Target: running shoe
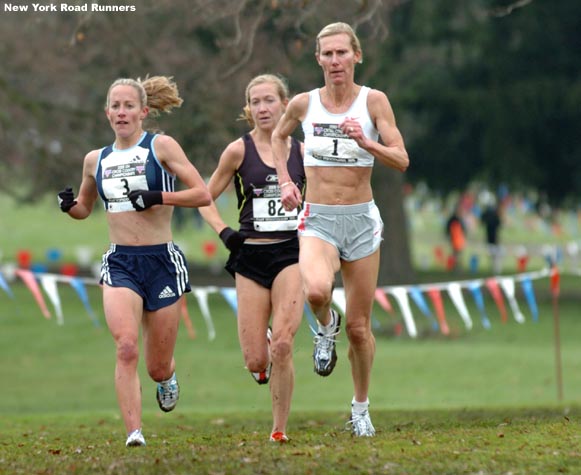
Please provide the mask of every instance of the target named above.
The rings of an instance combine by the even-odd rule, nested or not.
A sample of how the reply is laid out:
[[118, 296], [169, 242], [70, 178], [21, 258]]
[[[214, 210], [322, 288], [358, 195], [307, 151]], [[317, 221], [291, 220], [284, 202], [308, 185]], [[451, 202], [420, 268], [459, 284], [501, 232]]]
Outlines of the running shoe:
[[273, 442], [281, 443], [281, 444], [285, 443], [289, 441], [288, 437], [282, 432], [278, 431], [274, 432], [270, 435], [270, 441]]
[[325, 330], [318, 322], [318, 331], [314, 338], [314, 349], [313, 353], [314, 371], [321, 376], [327, 376], [331, 374], [335, 366], [337, 360], [336, 345], [336, 341], [335, 337], [340, 331], [341, 315], [331, 308], [331, 315], [332, 321], [331, 330]]
[[[265, 370], [261, 372], [251, 372], [251, 374], [255, 380], [259, 385], [267, 384], [269, 381], [272, 365], [271, 361]], [[270, 346], [272, 338], [272, 331], [270, 327], [268, 327], [266, 337], [267, 335], [267, 342], [270, 354]]]
[[132, 447], [145, 446], [146, 444], [144, 437], [141, 432], [141, 429], [136, 429], [128, 435], [128, 437], [126, 441], [126, 447]]
[[161, 410], [165, 412], [169, 412], [173, 410], [177, 404], [179, 397], [179, 385], [176, 377], [175, 372], [170, 379], [164, 382], [160, 382], [157, 386], [156, 397], [159, 406]]
[[352, 412], [351, 418], [347, 423], [348, 429], [350, 425], [350, 429], [353, 435], [359, 437], [373, 437], [375, 434], [375, 429], [371, 421], [368, 411], [361, 413], [356, 413]]

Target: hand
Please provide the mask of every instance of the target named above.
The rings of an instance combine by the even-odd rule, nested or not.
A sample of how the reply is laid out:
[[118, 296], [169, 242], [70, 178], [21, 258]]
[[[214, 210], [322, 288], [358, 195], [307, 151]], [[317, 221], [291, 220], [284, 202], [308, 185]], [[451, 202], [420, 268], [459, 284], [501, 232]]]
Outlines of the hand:
[[359, 140], [362, 140], [364, 137], [363, 131], [361, 126], [357, 119], [358, 118], [351, 118], [347, 117], [339, 126], [345, 135], [359, 143]]
[[129, 192], [128, 196], [132, 204], [136, 211], [140, 212], [145, 210], [155, 205], [159, 205], [163, 204], [162, 191], [134, 190]]
[[62, 212], [67, 212], [78, 203], [74, 199], [74, 195], [71, 187], [68, 187], [58, 193], [57, 198], [58, 204]]
[[219, 234], [220, 239], [222, 240], [227, 249], [234, 253], [239, 251], [243, 244], [246, 238], [243, 234], [235, 230], [230, 227], [225, 227]]
[[302, 200], [302, 195], [300, 191], [296, 185], [292, 182], [288, 182], [288, 185], [281, 187], [281, 203], [286, 211], [290, 211], [295, 209], [301, 204]]

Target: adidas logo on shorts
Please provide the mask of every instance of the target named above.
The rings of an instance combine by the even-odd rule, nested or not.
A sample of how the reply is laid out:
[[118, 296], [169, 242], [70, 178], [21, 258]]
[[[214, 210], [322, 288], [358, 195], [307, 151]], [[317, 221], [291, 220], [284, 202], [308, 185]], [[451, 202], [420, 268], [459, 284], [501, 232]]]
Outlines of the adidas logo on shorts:
[[175, 297], [175, 294], [173, 290], [168, 286], [166, 286], [160, 293], [158, 297], [160, 299]]

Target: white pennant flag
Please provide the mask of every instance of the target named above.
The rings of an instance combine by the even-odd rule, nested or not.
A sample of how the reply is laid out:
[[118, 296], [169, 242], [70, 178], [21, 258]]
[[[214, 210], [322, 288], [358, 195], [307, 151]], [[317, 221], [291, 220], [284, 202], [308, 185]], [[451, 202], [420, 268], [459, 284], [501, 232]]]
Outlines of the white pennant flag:
[[49, 298], [54, 307], [57, 319], [57, 324], [62, 325], [64, 324], [64, 319], [60, 297], [59, 295], [55, 276], [48, 274], [42, 274], [40, 277], [40, 281], [43, 289]]
[[515, 295], [515, 286], [513, 278], [500, 278], [499, 281], [500, 285], [503, 290], [508, 301], [514, 316], [515, 320], [519, 323], [525, 323], [525, 318], [520, 309], [516, 300]]
[[451, 282], [448, 286], [447, 290], [450, 297], [460, 315], [464, 322], [466, 327], [468, 330], [472, 329], [473, 323], [463, 297], [460, 284], [455, 282]]
[[415, 338], [417, 337], [417, 330], [412, 314], [406, 289], [403, 287], [394, 287], [390, 289], [390, 291], [394, 297], [395, 297], [402, 312], [402, 314], [406, 328], [410, 337]]
[[216, 335], [215, 329], [212, 318], [210, 312], [208, 302], [208, 293], [213, 289], [209, 287], [203, 288], [199, 288], [194, 287], [192, 290], [197, 300], [204, 319], [208, 329], [208, 338], [211, 342], [215, 339]]

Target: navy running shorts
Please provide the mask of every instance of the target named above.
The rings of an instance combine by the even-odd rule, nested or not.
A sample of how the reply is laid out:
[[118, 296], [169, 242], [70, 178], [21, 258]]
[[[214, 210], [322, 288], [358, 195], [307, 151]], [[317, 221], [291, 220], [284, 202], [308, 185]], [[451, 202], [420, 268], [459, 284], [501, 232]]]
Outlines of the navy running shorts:
[[100, 282], [113, 287], [125, 287], [133, 290], [143, 299], [145, 311], [155, 311], [173, 304], [178, 300], [183, 293], [192, 291], [189, 284], [187, 265], [185, 257], [181, 250], [172, 241], [166, 244], [142, 246], [130, 246], [111, 244], [109, 250], [102, 256], [101, 277]]

